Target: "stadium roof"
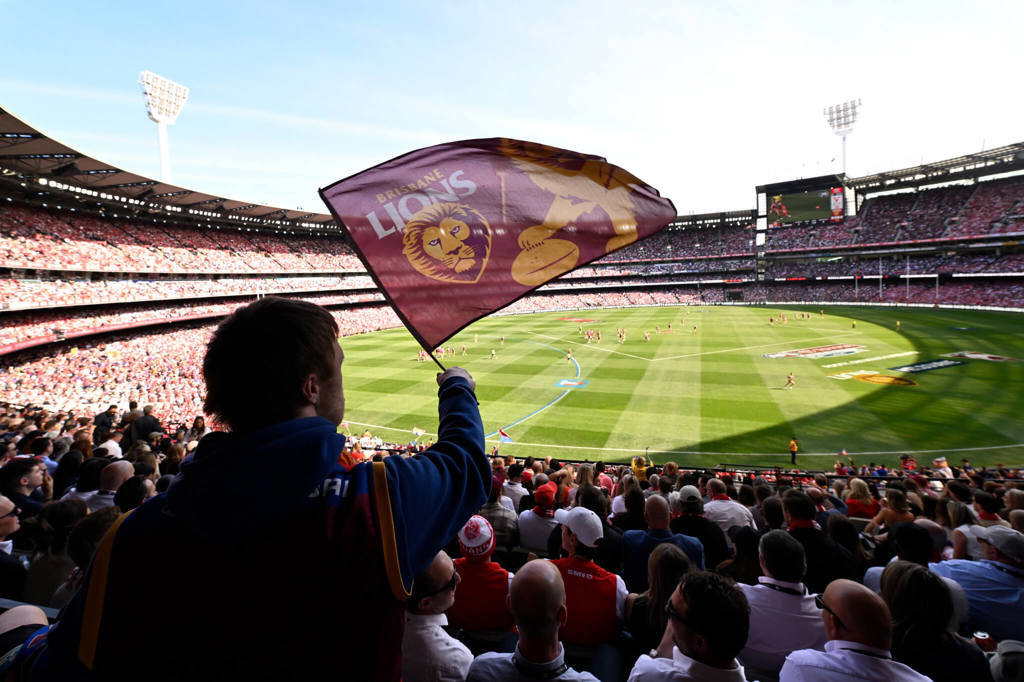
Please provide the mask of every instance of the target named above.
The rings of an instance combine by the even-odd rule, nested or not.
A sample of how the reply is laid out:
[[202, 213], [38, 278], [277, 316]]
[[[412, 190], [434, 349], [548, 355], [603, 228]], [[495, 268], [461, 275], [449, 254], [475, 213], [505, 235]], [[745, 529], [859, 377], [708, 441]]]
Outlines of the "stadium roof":
[[337, 231], [336, 223], [329, 214], [279, 208], [229, 199], [165, 183], [120, 169], [76, 151], [38, 131], [0, 107], [0, 179], [30, 181], [33, 191], [67, 192], [86, 202], [93, 196], [96, 202], [125, 206], [135, 211], [184, 218], [222, 221], [242, 227], [262, 226], [306, 232], [324, 230]]
[[1024, 143], [1017, 143], [1001, 147], [927, 164], [855, 178], [847, 179], [846, 185], [863, 193], [867, 193], [914, 187], [1024, 170]]

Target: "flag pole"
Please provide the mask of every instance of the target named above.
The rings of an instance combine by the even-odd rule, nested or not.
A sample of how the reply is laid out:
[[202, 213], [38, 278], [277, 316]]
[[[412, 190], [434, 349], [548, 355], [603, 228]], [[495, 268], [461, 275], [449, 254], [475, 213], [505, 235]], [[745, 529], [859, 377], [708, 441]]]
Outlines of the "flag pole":
[[440, 362], [437, 358], [433, 351], [429, 352], [429, 354], [433, 360], [443, 372], [447, 371], [447, 370]]

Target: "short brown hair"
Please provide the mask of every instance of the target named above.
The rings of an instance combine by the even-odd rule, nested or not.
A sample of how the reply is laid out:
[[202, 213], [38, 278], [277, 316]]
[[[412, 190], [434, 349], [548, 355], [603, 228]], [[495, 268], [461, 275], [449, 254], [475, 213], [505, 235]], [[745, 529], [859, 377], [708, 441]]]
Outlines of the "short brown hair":
[[250, 431], [291, 419], [302, 404], [301, 386], [305, 377], [312, 373], [328, 379], [335, 370], [335, 351], [339, 330], [334, 318], [326, 309], [308, 302], [276, 297], [266, 297], [234, 312], [219, 325], [208, 344], [203, 369], [207, 392], [203, 410], [236, 431]]

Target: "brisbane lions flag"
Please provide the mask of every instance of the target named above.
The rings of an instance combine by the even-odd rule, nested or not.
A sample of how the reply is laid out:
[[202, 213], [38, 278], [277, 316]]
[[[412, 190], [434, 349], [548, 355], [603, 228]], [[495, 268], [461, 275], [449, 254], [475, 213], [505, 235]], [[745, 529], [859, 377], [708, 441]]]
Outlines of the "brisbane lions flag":
[[599, 157], [518, 140], [494, 138], [448, 143], [414, 151], [330, 185], [319, 192], [335, 218], [347, 229], [362, 261], [409, 330], [425, 349], [432, 350], [469, 324], [512, 303], [548, 281], [657, 232], [677, 216], [673, 204], [635, 176]]

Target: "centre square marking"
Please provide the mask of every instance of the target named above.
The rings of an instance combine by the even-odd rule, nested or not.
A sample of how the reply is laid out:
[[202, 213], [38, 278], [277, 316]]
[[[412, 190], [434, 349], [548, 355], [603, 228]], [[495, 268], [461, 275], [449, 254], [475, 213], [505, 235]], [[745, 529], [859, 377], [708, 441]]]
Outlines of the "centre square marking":
[[581, 388], [586, 386], [589, 382], [588, 380], [572, 379], [560, 379], [555, 385], [556, 387], [563, 388]]

